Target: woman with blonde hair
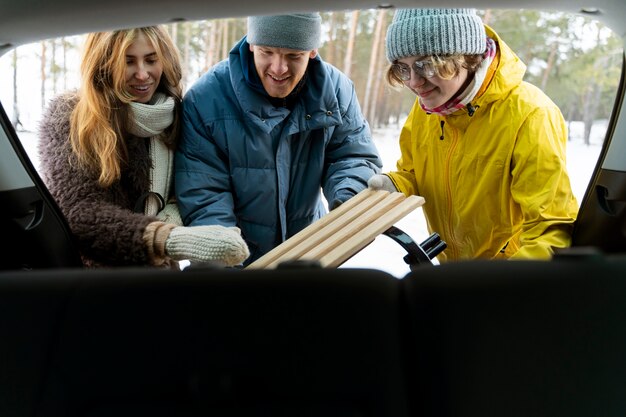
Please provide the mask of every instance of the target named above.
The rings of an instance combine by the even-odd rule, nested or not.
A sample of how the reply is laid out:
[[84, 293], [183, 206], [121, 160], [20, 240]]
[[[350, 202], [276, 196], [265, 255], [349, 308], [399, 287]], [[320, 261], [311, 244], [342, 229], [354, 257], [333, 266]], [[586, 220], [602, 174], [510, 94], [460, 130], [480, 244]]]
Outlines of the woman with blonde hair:
[[173, 152], [178, 141], [180, 109], [182, 95], [180, 58], [176, 47], [163, 26], [146, 27], [88, 34], [81, 64], [81, 86], [79, 90], [59, 95], [50, 103], [40, 125], [39, 151], [42, 177], [65, 216], [76, 238], [85, 266], [145, 265], [178, 267], [176, 261], [211, 262], [228, 266], [240, 264], [250, 255], [237, 227], [214, 226], [183, 227], [173, 196]]

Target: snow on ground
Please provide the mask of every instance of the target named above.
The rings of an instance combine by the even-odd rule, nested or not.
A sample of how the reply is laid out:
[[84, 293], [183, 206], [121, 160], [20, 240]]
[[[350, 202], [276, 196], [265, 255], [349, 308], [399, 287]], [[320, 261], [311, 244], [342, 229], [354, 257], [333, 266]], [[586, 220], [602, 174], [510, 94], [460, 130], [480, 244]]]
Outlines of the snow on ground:
[[[591, 144], [587, 147], [582, 140], [582, 124], [578, 122], [570, 123], [570, 130], [571, 138], [567, 148], [568, 168], [574, 192], [580, 204], [598, 158], [606, 129], [606, 121], [599, 121], [592, 130]], [[372, 268], [382, 270], [398, 278], [404, 277], [410, 270], [403, 258], [407, 253], [400, 245], [386, 236], [380, 235], [369, 245], [343, 264], [340, 268]], [[395, 169], [396, 162], [400, 154], [397, 140], [401, 126], [393, 126], [383, 129], [374, 130], [373, 136], [384, 163], [383, 172]], [[394, 225], [411, 236], [414, 242], [421, 243], [429, 236], [422, 210], [417, 208]], [[20, 138], [35, 167], [39, 164], [36, 148], [37, 138], [36, 134], [31, 132], [19, 132]]]

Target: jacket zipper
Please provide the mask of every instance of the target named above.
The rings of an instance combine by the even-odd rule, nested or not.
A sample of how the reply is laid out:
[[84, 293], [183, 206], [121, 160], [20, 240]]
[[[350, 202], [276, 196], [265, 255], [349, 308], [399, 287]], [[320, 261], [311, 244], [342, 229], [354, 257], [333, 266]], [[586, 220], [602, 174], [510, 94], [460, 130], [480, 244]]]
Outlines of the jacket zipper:
[[[450, 242], [449, 248], [452, 249], [453, 254], [452, 259], [458, 259], [458, 244], [456, 241], [456, 237], [454, 233], [453, 220], [452, 193], [450, 179], [451, 181], [450, 169], [452, 157], [455, 149], [458, 143], [458, 136], [454, 130], [452, 132], [452, 142], [446, 159], [446, 163], [444, 171], [444, 180], [447, 202], [448, 234], [453, 241], [454, 242]], [[443, 138], [443, 127], [445, 122], [442, 119], [441, 123], [442, 133], [441, 138]]]

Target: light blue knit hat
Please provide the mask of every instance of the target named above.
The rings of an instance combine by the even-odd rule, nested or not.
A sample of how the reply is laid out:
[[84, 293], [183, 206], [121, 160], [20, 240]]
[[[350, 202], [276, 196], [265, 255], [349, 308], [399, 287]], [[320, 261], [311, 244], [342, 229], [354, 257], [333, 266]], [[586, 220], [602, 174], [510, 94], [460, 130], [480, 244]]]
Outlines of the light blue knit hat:
[[249, 44], [308, 51], [320, 47], [321, 35], [321, 17], [319, 13], [300, 13], [295, 14], [272, 16], [252, 16], [248, 18], [248, 29], [247, 40]]
[[386, 55], [389, 62], [393, 62], [397, 59], [413, 56], [444, 55], [459, 54], [483, 54], [486, 49], [486, 33], [482, 21], [474, 9], [462, 8], [460, 9], [401, 9], [397, 10], [387, 31], [386, 42]]

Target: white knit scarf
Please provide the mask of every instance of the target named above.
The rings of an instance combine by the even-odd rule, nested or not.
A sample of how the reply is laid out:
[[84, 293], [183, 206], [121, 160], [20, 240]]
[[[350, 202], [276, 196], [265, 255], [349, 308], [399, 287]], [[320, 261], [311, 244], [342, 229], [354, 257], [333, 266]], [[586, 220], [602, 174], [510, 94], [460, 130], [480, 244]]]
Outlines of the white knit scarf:
[[162, 139], [162, 132], [174, 122], [174, 99], [162, 93], [155, 93], [149, 104], [134, 102], [130, 103], [131, 114], [130, 133], [137, 137], [149, 139], [149, 151], [152, 163], [150, 171], [150, 193], [146, 199], [144, 211], [146, 215], [156, 215], [162, 209], [169, 199], [172, 188], [173, 174], [173, 151], [166, 146]]

